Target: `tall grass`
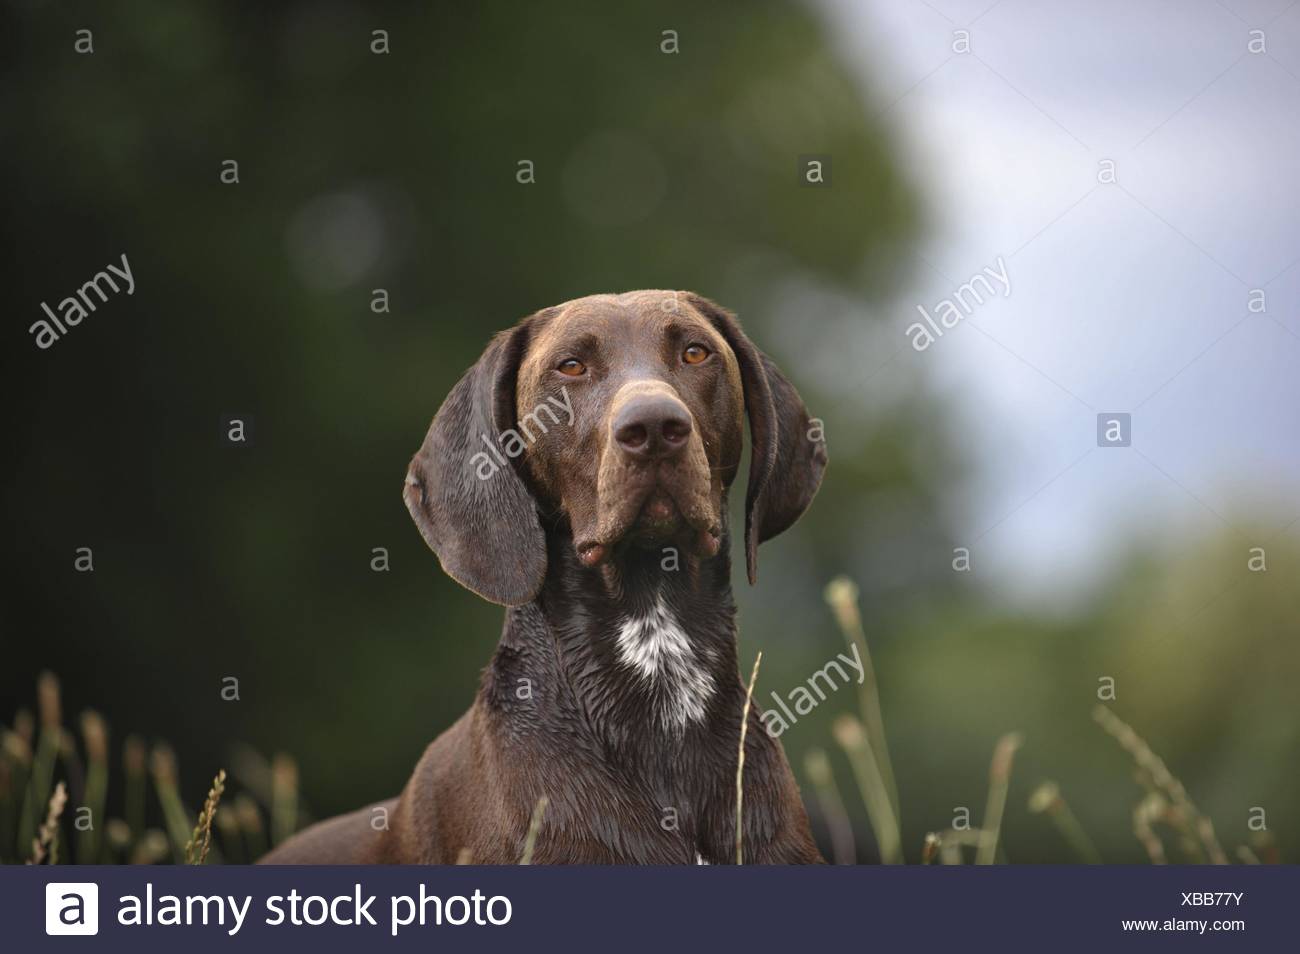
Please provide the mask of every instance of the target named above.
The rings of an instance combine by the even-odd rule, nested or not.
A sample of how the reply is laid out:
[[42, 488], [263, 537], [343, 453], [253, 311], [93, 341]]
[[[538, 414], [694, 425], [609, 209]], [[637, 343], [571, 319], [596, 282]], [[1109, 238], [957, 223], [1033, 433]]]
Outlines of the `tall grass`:
[[201, 865], [206, 863], [211, 844], [211, 832], [225, 784], [226, 774], [224, 769], [218, 771], [199, 816], [198, 822], [185, 849], [185, 863], [192, 865]]
[[901, 840], [901, 831], [889, 800], [887, 785], [880, 768], [880, 762], [860, 721], [852, 715], [845, 715], [836, 719], [833, 728], [834, 738], [847, 755], [879, 847], [882, 862], [886, 864], [900, 864], [904, 862]]
[[1064, 798], [1055, 782], [1047, 781], [1040, 784], [1031, 795], [1028, 804], [1030, 812], [1044, 815], [1051, 820], [1062, 837], [1081, 861], [1090, 864], [1101, 864], [1101, 856]]
[[856, 860], [856, 844], [850, 820], [839, 791], [829, 759], [823, 749], [812, 749], [805, 756], [805, 770], [812, 782], [820, 810], [828, 829], [832, 848], [832, 858], [835, 864], [853, 864]]
[[[138, 736], [128, 735], [122, 741], [120, 775], [114, 773], [108, 720], [90, 709], [79, 715], [79, 735], [65, 726], [58, 678], [47, 672], [37, 678], [35, 719], [27, 709], [17, 711], [10, 726], [0, 725], [0, 863], [115, 863], [152, 864], [166, 861], [199, 864], [224, 861], [252, 862], [269, 848], [266, 817], [271, 817], [275, 842], [289, 836], [302, 821], [296, 764], [278, 755], [270, 765], [250, 750], [240, 750], [241, 765], [271, 781], [259, 797], [251, 793], [260, 786], [244, 783], [228, 809], [221, 805], [228, 778], [224, 770], [217, 772], [201, 813], [189, 810], [181, 793], [177, 755], [164, 742], [148, 747]], [[117, 805], [121, 816], [109, 813]]]
[[[825, 598], [847, 643], [860, 653], [864, 669], [857, 715], [843, 714], [834, 720], [831, 735], [844, 752], [860, 794], [882, 863], [903, 863], [897, 790], [886, 738], [878, 685], [859, 608], [857, 586], [842, 576], [826, 586]], [[1199, 810], [1184, 786], [1135, 730], [1104, 706], [1095, 707], [1092, 718], [1134, 761], [1137, 779], [1145, 793], [1133, 809], [1133, 833], [1153, 864], [1166, 864], [1169, 856], [1158, 830], [1167, 829], [1187, 862], [1229, 863], [1209, 817]], [[1007, 807], [1014, 756], [1026, 741], [1020, 732], [1009, 732], [997, 741], [991, 761], [984, 819], [980, 828], [952, 828], [928, 832], [920, 850], [920, 863], [961, 864], [971, 850], [976, 864], [990, 864], [1006, 855], [1001, 849], [1001, 833], [1008, 822]], [[805, 765], [830, 835], [835, 860], [843, 863], [852, 853], [853, 838], [828, 758], [820, 748], [811, 751]], [[1054, 783], [1041, 783], [1029, 798], [1029, 813], [1047, 818], [1080, 862], [1094, 864], [1102, 862], [1096, 847]], [[1239, 845], [1234, 853], [1242, 863], [1279, 862], [1276, 844], [1269, 832], [1257, 832], [1253, 845]]]
[[747, 688], [745, 700], [741, 713], [736, 778], [735, 852], [737, 865], [743, 864], [743, 773], [745, 761], [745, 742], [747, 733], [749, 713], [752, 705], [752, 698], [763, 654], [759, 652], [756, 656]]
[[49, 802], [46, 818], [38, 830], [32, 844], [32, 856], [28, 864], [40, 864], [47, 860], [54, 865], [58, 860], [58, 849], [60, 833], [59, 824], [67, 799], [65, 785], [61, 780], [56, 785]]
[[867, 737], [896, 826], [902, 827], [900, 802], [885, 731], [876, 675], [860, 614], [857, 585], [842, 575], [826, 586], [825, 596], [850, 647], [857, 649], [863, 670], [859, 690], [859, 704], [860, 714], [867, 731]]
[[[526, 835], [523, 850], [519, 861], [519, 865], [531, 865], [542, 824], [549, 801], [546, 795], [541, 795], [534, 808]], [[464, 863], [470, 864], [471, 860], [467, 857]]]
[[[1228, 864], [1228, 859], [1216, 837], [1211, 820], [1197, 809], [1182, 783], [1168, 769], [1165, 764], [1136, 732], [1103, 705], [1097, 705], [1093, 712], [1094, 719], [1133, 758], [1138, 770], [1138, 780], [1149, 793], [1145, 802], [1150, 821], [1167, 821], [1182, 834], [1184, 846], [1214, 864]], [[1150, 854], [1151, 848], [1148, 841], [1144, 840]], [[1148, 837], [1154, 837], [1154, 832], [1148, 832]]]
[[[67, 863], [252, 862], [305, 823], [296, 762], [281, 754], [268, 761], [248, 747], [235, 747], [231, 757], [238, 791], [223, 801], [228, 781], [224, 770], [218, 771], [200, 812], [190, 811], [182, 797], [176, 753], [163, 742], [149, 746], [135, 734], [122, 739], [119, 790], [115, 800], [109, 725], [99, 713], [88, 710], [79, 716], [80, 738], [65, 726], [59, 683], [53, 674], [41, 673], [36, 684], [36, 714], [20, 708], [9, 726], [0, 725], [0, 863]], [[844, 713], [833, 722], [832, 738], [844, 754], [857, 788], [882, 862], [905, 863], [898, 793], [886, 735], [879, 689], [858, 604], [857, 588], [841, 577], [827, 586], [826, 599], [847, 643], [857, 651], [864, 667], [857, 714]], [[1142, 796], [1132, 810], [1132, 833], [1153, 864], [1168, 863], [1172, 847], [1181, 861], [1226, 864], [1231, 860], [1219, 841], [1212, 822], [1148, 743], [1110, 709], [1097, 705], [1092, 718], [1131, 757]], [[1024, 819], [1008, 810], [1014, 756], [1027, 741], [1016, 731], [998, 740], [991, 759], [984, 817], [979, 828], [942, 828], [927, 833], [917, 858], [922, 864], [1006, 861], [1001, 832]], [[853, 863], [857, 849], [853, 828], [827, 751], [814, 748], [803, 763], [829, 834], [836, 863]], [[1096, 865], [1103, 859], [1056, 783], [1043, 782], [1029, 795], [1028, 815], [1047, 820], [1079, 861]], [[751, 672], [741, 724], [736, 776], [736, 861], [743, 864], [744, 741], [761, 654]], [[1251, 844], [1236, 845], [1232, 856], [1246, 864], [1279, 863], [1277, 844], [1268, 832], [1255, 832]], [[520, 863], [531, 864], [547, 805], [543, 797], [535, 806]], [[121, 816], [107, 814], [120, 804]]]
[[995, 861], [1010, 782], [1011, 769], [1015, 753], [1024, 742], [1020, 733], [1009, 733], [1001, 738], [996, 745], [990, 767], [988, 796], [981, 836], [977, 849], [975, 863], [987, 865]]

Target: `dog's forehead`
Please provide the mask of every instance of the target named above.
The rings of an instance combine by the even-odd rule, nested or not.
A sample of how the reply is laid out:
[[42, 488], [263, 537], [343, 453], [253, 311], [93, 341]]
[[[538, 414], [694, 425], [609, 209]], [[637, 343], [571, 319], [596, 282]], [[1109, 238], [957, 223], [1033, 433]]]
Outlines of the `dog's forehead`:
[[685, 328], [704, 336], [716, 346], [725, 342], [708, 320], [693, 307], [685, 293], [669, 290], [642, 290], [615, 295], [611, 294], [587, 296], [557, 305], [535, 341], [543, 349], [549, 344], [587, 334], [618, 341], [622, 345], [631, 346], [637, 343], [655, 343], [671, 327]]

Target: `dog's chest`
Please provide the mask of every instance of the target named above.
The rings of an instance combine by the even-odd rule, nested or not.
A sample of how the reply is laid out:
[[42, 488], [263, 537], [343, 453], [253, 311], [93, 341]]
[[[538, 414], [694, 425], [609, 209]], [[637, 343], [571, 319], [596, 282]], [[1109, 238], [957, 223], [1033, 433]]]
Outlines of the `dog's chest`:
[[693, 645], [689, 635], [660, 595], [646, 611], [626, 616], [619, 622], [615, 635], [615, 643], [620, 664], [634, 675], [638, 683], [650, 696], [654, 718], [661, 728], [679, 734], [689, 725], [703, 720], [715, 689], [714, 679], [706, 664], [705, 649]]

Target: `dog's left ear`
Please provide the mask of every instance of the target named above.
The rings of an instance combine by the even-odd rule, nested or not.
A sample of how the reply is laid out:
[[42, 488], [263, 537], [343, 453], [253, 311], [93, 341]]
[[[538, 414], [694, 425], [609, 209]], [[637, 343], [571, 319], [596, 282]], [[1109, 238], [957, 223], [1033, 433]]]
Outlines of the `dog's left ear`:
[[466, 372], [440, 407], [417, 454], [411, 459], [402, 496], [424, 539], [436, 553], [444, 570], [462, 585], [490, 601], [504, 605], [520, 605], [533, 599], [543, 583], [547, 564], [545, 541], [534, 500], [510, 460], [500, 454], [499, 434], [514, 425], [515, 383], [519, 364], [530, 337], [530, 318], [495, 337], [476, 364]]
[[747, 574], [751, 585], [756, 581], [757, 546], [787, 529], [805, 512], [819, 488], [828, 459], [824, 438], [819, 428], [815, 429], [799, 394], [773, 361], [750, 342], [733, 314], [707, 298], [691, 293], [685, 297], [723, 335], [739, 361], [752, 444], [750, 469], [746, 498], [745, 546]]

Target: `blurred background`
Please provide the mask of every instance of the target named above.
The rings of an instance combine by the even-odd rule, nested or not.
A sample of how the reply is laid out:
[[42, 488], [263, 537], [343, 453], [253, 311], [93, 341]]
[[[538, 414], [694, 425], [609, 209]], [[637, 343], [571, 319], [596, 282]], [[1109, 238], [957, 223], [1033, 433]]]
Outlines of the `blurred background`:
[[[397, 793], [425, 745], [467, 707], [499, 632], [501, 612], [450, 582], [411, 524], [399, 495], [405, 468], [439, 402], [493, 333], [540, 307], [598, 291], [692, 288], [731, 307], [824, 419], [832, 466], [810, 515], [763, 550], [757, 589], [736, 575], [743, 663], [765, 652], [757, 697], [785, 696], [845, 647], [822, 588], [838, 574], [857, 583], [897, 780], [905, 855], [917, 861], [925, 834], [983, 814], [993, 745], [1006, 731], [1022, 732], [1002, 826], [1002, 856], [1013, 862], [1069, 862], [1079, 857], [1029, 795], [1051, 779], [1105, 861], [1145, 862], [1132, 813], [1143, 792], [1130, 757], [1092, 719], [1099, 700], [1136, 729], [1186, 786], [1228, 850], [1268, 838], [1286, 860], [1300, 857], [1300, 426], [1300, 190], [1297, 179], [1300, 7], [1284, 0], [1114, 3], [937, 0], [468, 6], [140, 2], [126, 5], [0, 2], [5, 340], [9, 462], [3, 502], [9, 542], [0, 613], [0, 723], [17, 726], [43, 669], [62, 678], [64, 712], [102, 711], [115, 754], [127, 732], [171, 742], [191, 807], [238, 744], [296, 759], [304, 813], [318, 818]], [[832, 721], [858, 705], [845, 687], [782, 735], [828, 854], [829, 826], [803, 767], [809, 752], [824, 750], [850, 816], [859, 861], [880, 856]], [[46, 351], [37, 349], [28, 326], [125, 252], [136, 280]], [[1011, 284], [917, 351], [911, 325], [999, 261]], [[1097, 415], [1132, 414], [1132, 447], [1098, 447]], [[800, 160], [829, 156], [827, 184], [805, 185]], [[245, 443], [226, 440], [228, 418], [245, 420]], [[93, 572], [75, 567], [81, 547], [93, 551]]]

